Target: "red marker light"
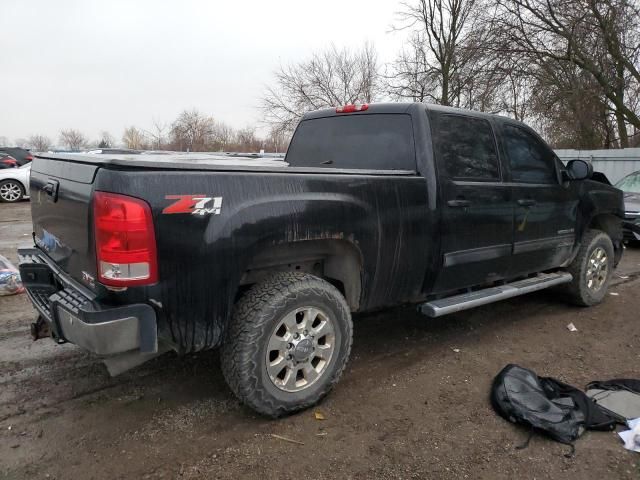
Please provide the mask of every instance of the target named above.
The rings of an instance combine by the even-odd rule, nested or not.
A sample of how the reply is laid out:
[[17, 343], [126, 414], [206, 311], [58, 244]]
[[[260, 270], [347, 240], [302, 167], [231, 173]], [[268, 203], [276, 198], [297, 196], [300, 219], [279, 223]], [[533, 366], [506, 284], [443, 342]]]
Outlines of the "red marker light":
[[365, 103], [366, 104], [351, 104], [343, 106], [340, 106], [336, 107], [336, 113], [349, 113], [365, 111], [369, 108], [369, 105]]

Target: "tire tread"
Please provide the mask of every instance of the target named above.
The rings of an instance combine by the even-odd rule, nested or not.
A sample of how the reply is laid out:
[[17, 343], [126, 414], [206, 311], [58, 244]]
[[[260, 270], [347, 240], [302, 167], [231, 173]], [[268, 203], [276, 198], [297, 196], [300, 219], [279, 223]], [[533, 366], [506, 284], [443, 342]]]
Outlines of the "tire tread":
[[[310, 274], [297, 272], [279, 272], [252, 287], [237, 303], [221, 349], [221, 364], [224, 377], [232, 392], [244, 403], [260, 413], [272, 417], [278, 417], [310, 407], [327, 394], [343, 373], [352, 346], [352, 322], [349, 309], [341, 293], [331, 284]], [[264, 332], [265, 324], [280, 312], [286, 303], [296, 296], [300, 288], [309, 291], [331, 303], [337, 303], [347, 321], [347, 329], [346, 350], [342, 364], [337, 365], [337, 370], [321, 390], [306, 401], [293, 404], [284, 404], [271, 397], [263, 387], [257, 375], [260, 350], [259, 338]]]
[[[565, 291], [570, 301], [579, 306], [592, 306], [600, 302], [603, 299], [593, 299], [586, 289], [587, 288], [584, 282], [583, 268], [592, 247], [598, 241], [600, 237], [604, 237], [609, 243], [613, 252], [613, 245], [609, 237], [605, 232], [595, 229], [589, 229], [584, 235], [577, 254], [571, 263], [565, 270], [573, 275], [573, 279], [570, 283], [566, 284]], [[610, 280], [613, 269], [613, 258], [611, 258], [609, 278]], [[605, 294], [608, 287], [608, 281], [604, 288]]]

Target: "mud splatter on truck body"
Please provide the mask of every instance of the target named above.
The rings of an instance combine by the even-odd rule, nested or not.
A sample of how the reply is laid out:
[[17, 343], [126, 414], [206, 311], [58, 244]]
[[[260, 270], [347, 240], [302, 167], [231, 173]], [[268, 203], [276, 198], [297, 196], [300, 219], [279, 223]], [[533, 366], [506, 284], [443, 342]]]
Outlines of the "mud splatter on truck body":
[[[605, 243], [599, 254], [608, 253], [611, 271], [622, 255], [621, 221], [624, 214], [621, 192], [596, 177], [585, 162], [564, 166], [534, 131], [519, 122], [497, 116], [424, 104], [381, 104], [316, 111], [303, 116], [284, 160], [211, 154], [48, 154], [34, 159], [30, 185], [35, 248], [23, 253], [30, 258], [23, 270], [30, 297], [60, 342], [68, 340], [102, 354], [159, 353], [161, 344], [184, 354], [220, 346], [238, 300], [253, 286], [259, 286], [274, 274], [302, 272], [320, 280], [353, 312], [451, 297], [519, 280], [568, 267], [585, 253], [580, 250], [584, 238]], [[566, 272], [543, 281], [571, 282], [574, 277]], [[135, 346], [125, 332], [138, 332]], [[427, 311], [450, 310], [434, 303]], [[64, 338], [65, 328], [74, 331], [75, 338]]]

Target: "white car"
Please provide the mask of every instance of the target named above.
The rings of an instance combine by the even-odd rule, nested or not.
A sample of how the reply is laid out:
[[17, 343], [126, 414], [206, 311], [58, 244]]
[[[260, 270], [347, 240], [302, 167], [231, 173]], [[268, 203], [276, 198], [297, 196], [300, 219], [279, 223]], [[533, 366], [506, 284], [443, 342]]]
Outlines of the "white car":
[[28, 163], [18, 168], [0, 169], [0, 202], [6, 202], [11, 203], [20, 201], [24, 198], [28, 198], [28, 190], [31, 167], [31, 163]]

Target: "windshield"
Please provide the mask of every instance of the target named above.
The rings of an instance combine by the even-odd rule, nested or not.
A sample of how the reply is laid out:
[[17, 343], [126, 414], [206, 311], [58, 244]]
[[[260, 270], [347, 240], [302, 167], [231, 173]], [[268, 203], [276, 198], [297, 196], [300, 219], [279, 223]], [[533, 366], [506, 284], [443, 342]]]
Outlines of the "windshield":
[[636, 172], [629, 175], [618, 182], [615, 187], [626, 192], [636, 193], [640, 193], [640, 172]]

